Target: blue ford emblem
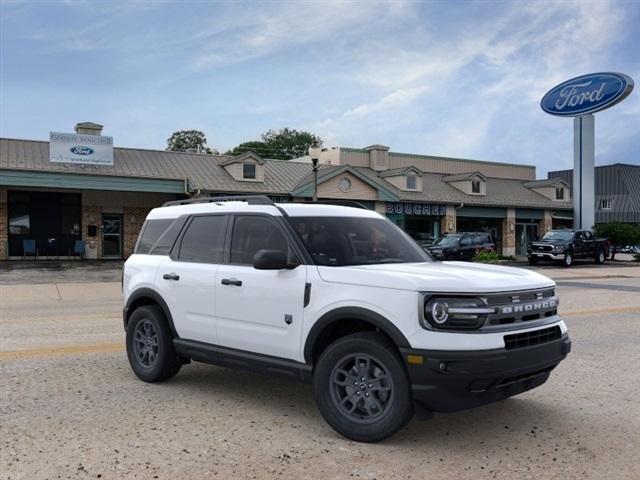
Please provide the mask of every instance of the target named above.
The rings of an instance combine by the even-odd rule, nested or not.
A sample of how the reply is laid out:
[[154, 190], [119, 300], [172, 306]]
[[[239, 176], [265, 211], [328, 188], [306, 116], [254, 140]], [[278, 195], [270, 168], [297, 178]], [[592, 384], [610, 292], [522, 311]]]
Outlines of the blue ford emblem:
[[71, 152], [77, 155], [90, 155], [94, 153], [94, 151], [92, 148], [84, 146], [75, 146], [70, 148]]
[[585, 75], [568, 80], [558, 85], [547, 92], [541, 100], [541, 108], [549, 114], [561, 116], [574, 116], [583, 115], [599, 111], [610, 107], [621, 101], [631, 93], [635, 82], [628, 76], [618, 73], [603, 72]]

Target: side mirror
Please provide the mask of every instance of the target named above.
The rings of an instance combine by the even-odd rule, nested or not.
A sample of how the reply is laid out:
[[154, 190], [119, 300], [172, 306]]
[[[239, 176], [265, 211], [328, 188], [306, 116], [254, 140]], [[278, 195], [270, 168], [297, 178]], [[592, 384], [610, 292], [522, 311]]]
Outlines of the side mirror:
[[273, 270], [290, 269], [295, 268], [298, 264], [290, 264], [285, 253], [279, 250], [261, 249], [254, 255], [253, 262], [253, 268], [261, 270]]

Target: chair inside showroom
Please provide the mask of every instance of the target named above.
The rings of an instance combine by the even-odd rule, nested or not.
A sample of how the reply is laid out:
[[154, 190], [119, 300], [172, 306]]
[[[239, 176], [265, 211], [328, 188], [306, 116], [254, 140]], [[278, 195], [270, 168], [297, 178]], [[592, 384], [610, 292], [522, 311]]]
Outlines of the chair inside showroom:
[[73, 250], [69, 250], [69, 256], [74, 257], [78, 256], [81, 260], [85, 259], [86, 258], [85, 251], [85, 242], [82, 240], [76, 240], [74, 244]]
[[32, 239], [26, 239], [24, 240], [23, 241], [23, 252], [22, 259], [24, 260], [26, 256], [30, 256], [28, 255], [34, 256], [37, 261], [38, 254], [38, 250], [36, 245], [36, 241]]

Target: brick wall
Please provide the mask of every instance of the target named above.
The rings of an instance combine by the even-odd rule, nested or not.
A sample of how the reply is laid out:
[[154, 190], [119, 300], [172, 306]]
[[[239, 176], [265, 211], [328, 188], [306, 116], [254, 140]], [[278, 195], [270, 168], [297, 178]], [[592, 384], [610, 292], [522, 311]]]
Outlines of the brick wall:
[[123, 257], [126, 259], [132, 254], [140, 231], [146, 217], [150, 210], [149, 208], [139, 207], [125, 207], [123, 211]]
[[507, 211], [507, 218], [502, 221], [502, 254], [506, 256], [515, 256], [516, 239], [515, 228], [516, 213], [514, 208], [509, 208]]
[[[96, 206], [91, 206], [83, 205], [81, 210], [82, 237], [86, 244], [86, 257], [89, 259], [93, 259], [100, 258], [102, 253], [101, 251], [102, 247], [100, 231], [102, 207]], [[96, 227], [96, 236], [88, 236], [88, 226], [95, 225]]]
[[548, 232], [548, 231], [552, 229], [553, 221], [552, 216], [552, 212], [549, 210], [545, 210], [544, 213], [544, 217], [539, 223], [539, 229], [538, 233], [540, 237], [541, 236]]
[[6, 195], [6, 191], [0, 190], [0, 260], [7, 260], [8, 250], [8, 207]]
[[441, 230], [441, 234], [448, 233], [455, 233], [457, 229], [457, 218], [455, 206], [449, 205], [447, 207], [447, 212], [445, 216], [441, 217], [440, 222]]

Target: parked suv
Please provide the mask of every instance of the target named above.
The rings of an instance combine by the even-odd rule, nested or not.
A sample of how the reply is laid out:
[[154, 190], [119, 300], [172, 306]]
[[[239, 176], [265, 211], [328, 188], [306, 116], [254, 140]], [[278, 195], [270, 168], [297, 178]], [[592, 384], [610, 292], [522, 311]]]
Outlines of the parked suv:
[[142, 381], [157, 382], [174, 377], [185, 363], [196, 361], [278, 375], [312, 383], [314, 399], [323, 417], [338, 433], [357, 441], [378, 441], [403, 428], [418, 408], [424, 413], [455, 411], [503, 399], [541, 385], [571, 349], [566, 327], [559, 315], [554, 281], [529, 270], [454, 262], [434, 262], [414, 241], [387, 219], [370, 210], [317, 204], [273, 204], [267, 197], [242, 197], [242, 201], [222, 198], [173, 202], [149, 212], [133, 255], [125, 263], [123, 281], [127, 355], [133, 371]]
[[427, 251], [433, 255], [437, 260], [472, 260], [478, 251], [491, 252], [495, 251], [495, 244], [488, 233], [482, 232], [471, 232], [467, 233], [448, 234], [443, 236], [431, 246], [427, 247]]

